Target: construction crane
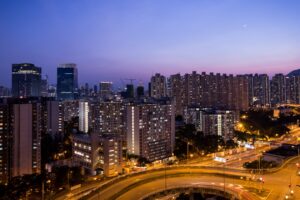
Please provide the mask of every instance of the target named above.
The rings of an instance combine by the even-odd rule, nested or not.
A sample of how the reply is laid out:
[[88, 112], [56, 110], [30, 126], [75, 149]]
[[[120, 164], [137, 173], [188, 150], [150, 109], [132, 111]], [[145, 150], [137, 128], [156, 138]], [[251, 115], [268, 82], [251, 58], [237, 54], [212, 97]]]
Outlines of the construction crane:
[[139, 80], [139, 86], [143, 86], [143, 81], [141, 80]]
[[129, 80], [131, 84], [132, 85], [133, 85], [133, 81], [137, 80], [135, 79], [126, 79], [124, 80]]

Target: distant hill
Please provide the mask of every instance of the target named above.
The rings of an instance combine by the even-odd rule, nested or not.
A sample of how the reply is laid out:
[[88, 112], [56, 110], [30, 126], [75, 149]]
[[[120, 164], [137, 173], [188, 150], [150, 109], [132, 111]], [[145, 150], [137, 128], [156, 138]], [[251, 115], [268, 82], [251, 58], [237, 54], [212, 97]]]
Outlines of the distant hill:
[[300, 69], [298, 69], [296, 70], [291, 71], [289, 74], [286, 75], [290, 77], [293, 76], [300, 76]]

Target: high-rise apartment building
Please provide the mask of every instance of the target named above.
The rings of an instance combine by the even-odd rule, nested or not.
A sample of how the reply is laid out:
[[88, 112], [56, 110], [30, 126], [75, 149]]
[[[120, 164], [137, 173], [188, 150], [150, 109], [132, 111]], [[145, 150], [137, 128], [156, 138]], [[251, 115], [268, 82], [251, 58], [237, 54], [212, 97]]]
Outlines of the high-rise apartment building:
[[150, 95], [152, 98], [156, 98], [159, 99], [167, 96], [166, 77], [158, 73], [155, 74], [155, 75], [151, 77], [151, 84]]
[[162, 98], [167, 96], [167, 86], [166, 77], [158, 73], [151, 77], [151, 84], [150, 82], [151, 87], [150, 92], [151, 90], [150, 97], [158, 99]]
[[67, 100], [69, 101], [64, 101], [61, 103], [63, 107], [63, 115], [64, 121], [70, 121], [72, 118], [80, 116], [79, 115], [79, 101], [77, 100]]
[[110, 82], [100, 82], [99, 85], [99, 94], [101, 98], [107, 98], [112, 95], [112, 84], [114, 83]]
[[287, 103], [296, 104], [300, 104], [300, 76], [286, 76], [286, 93]]
[[168, 95], [170, 97], [172, 97], [175, 104], [175, 114], [177, 115], [181, 115], [183, 114], [183, 110], [184, 108], [182, 94], [183, 96], [183, 89], [182, 84], [183, 86], [183, 81], [181, 75], [179, 74], [174, 74], [176, 75], [171, 75], [168, 81], [168, 90], [169, 88]]
[[42, 117], [43, 131], [46, 133], [44, 134], [49, 134], [52, 136], [54, 136], [58, 134], [63, 134], [64, 128], [63, 106], [62, 103], [53, 99], [49, 99], [45, 98], [47, 99], [42, 100], [42, 107], [43, 119]]
[[27, 174], [40, 173], [42, 168], [41, 147], [41, 139], [47, 134], [52, 135], [63, 132], [63, 120], [60, 103], [50, 98], [7, 98], [5, 99], [0, 99], [0, 173], [0, 182], [5, 183], [13, 177]]
[[126, 121], [125, 117], [126, 107], [124, 103], [120, 101], [94, 101], [96, 102], [91, 102], [91, 127], [93, 131], [98, 133], [101, 134], [109, 134], [113, 133], [119, 136], [124, 141], [125, 141], [126, 129], [125, 123]]
[[21, 176], [27, 174], [40, 173], [41, 169], [41, 116], [41, 103], [19, 103], [13, 104], [12, 141], [12, 177], [17, 176]]
[[249, 89], [249, 96], [250, 106], [270, 106], [270, 83], [269, 78], [267, 74], [256, 74], [252, 75], [246, 75], [248, 79]]
[[12, 96], [15, 97], [39, 97], [41, 94], [41, 68], [29, 63], [22, 63], [20, 64], [13, 64], [12, 67]]
[[60, 100], [72, 100], [77, 98], [78, 96], [78, 74], [76, 66], [76, 64], [68, 63], [70, 64], [60, 64], [57, 69], [57, 99]]
[[10, 115], [11, 115], [10, 110], [8, 105], [0, 102], [0, 183], [3, 184], [7, 183], [9, 179], [10, 175], [11, 166], [10, 159], [10, 150], [11, 140]]
[[235, 112], [227, 110], [222, 111], [220, 110], [205, 109], [197, 107], [191, 107], [185, 109], [184, 116], [185, 123], [190, 124], [194, 124], [197, 131], [201, 132], [205, 135], [217, 135], [221, 136], [226, 140], [231, 139], [234, 135], [234, 126], [237, 118]]
[[175, 139], [175, 112], [174, 107], [172, 103], [167, 101], [168, 102], [137, 103], [133, 105], [127, 105], [127, 149], [130, 154], [135, 154], [143, 157], [151, 161], [160, 160], [171, 156], [174, 149]]
[[209, 135], [209, 134], [222, 136], [225, 140], [232, 139], [234, 135], [234, 130], [235, 120], [234, 113], [231, 111], [216, 111], [211, 113], [207, 113], [204, 115], [203, 132], [205, 135]]
[[273, 76], [270, 82], [270, 95], [271, 105], [277, 105], [275, 104], [285, 103], [286, 101], [286, 86], [287, 88], [286, 81], [286, 77], [282, 74], [275, 74], [275, 76]]
[[89, 102], [85, 100], [81, 100], [83, 101], [79, 101], [79, 131], [81, 131], [85, 133], [88, 133], [89, 129], [90, 121], [90, 113]]
[[209, 74], [203, 73], [199, 74], [195, 72], [190, 73], [192, 74], [186, 74], [182, 77], [180, 74], [172, 75], [169, 80], [169, 96], [174, 98], [176, 109], [176, 115], [183, 115], [183, 111], [186, 107], [195, 106], [208, 107], [212, 107], [221, 109], [240, 110], [247, 110], [249, 106], [248, 103], [248, 84], [247, 77], [240, 75], [236, 76], [223, 74], [215, 74], [211, 73]]
[[[231, 75], [228, 80], [229, 84], [227, 96], [229, 99], [229, 105], [228, 109], [233, 110], [247, 110], [249, 107], [249, 91], [248, 80], [246, 76], [242, 75], [238, 75], [234, 77]], [[226, 97], [226, 94], [223, 95]]]

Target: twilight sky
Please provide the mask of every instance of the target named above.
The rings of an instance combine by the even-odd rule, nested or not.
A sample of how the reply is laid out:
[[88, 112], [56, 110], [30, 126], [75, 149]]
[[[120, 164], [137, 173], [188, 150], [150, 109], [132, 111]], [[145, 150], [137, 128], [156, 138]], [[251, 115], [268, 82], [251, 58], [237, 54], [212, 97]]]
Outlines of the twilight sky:
[[114, 81], [116, 85], [121, 85], [120, 79], [133, 78], [147, 82], [152, 74], [158, 72], [165, 75], [190, 72], [194, 70], [199, 71], [229, 73], [267, 73], [271, 75], [275, 73], [287, 73], [292, 70], [300, 67], [300, 0], [108, 0], [104, 1], [100, 0], [0, 0], [0, 85], [11, 86], [11, 63], [30, 62], [42, 67], [43, 74], [48, 74], [51, 84], [56, 82], [56, 68], [59, 63], [73, 62], [78, 65], [80, 83], [88, 82], [92, 84], [102, 81]]

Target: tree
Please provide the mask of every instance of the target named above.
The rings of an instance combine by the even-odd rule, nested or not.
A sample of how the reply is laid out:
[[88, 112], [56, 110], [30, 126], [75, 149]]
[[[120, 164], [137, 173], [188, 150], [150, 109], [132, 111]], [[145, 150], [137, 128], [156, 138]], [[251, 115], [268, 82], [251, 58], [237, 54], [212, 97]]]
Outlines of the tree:
[[284, 134], [289, 132], [289, 130], [286, 126], [287, 120], [285, 119], [274, 119], [273, 116], [273, 112], [271, 111], [259, 110], [249, 110], [247, 113], [246, 117], [242, 117], [240, 120], [243, 125], [243, 126], [247, 133], [255, 135], [259, 138], [275, 137], [280, 136]]
[[137, 161], [138, 162], [138, 166], [144, 167], [145, 166], [147, 165], [145, 164], [150, 164], [151, 162], [147, 159], [143, 157], [139, 157]]
[[189, 200], [190, 198], [190, 196], [188, 194], [182, 193], [175, 199], [178, 200]]
[[239, 145], [233, 141], [235, 140], [229, 139], [231, 140], [227, 140], [225, 144], [225, 148], [228, 149], [232, 149], [237, 147]]

